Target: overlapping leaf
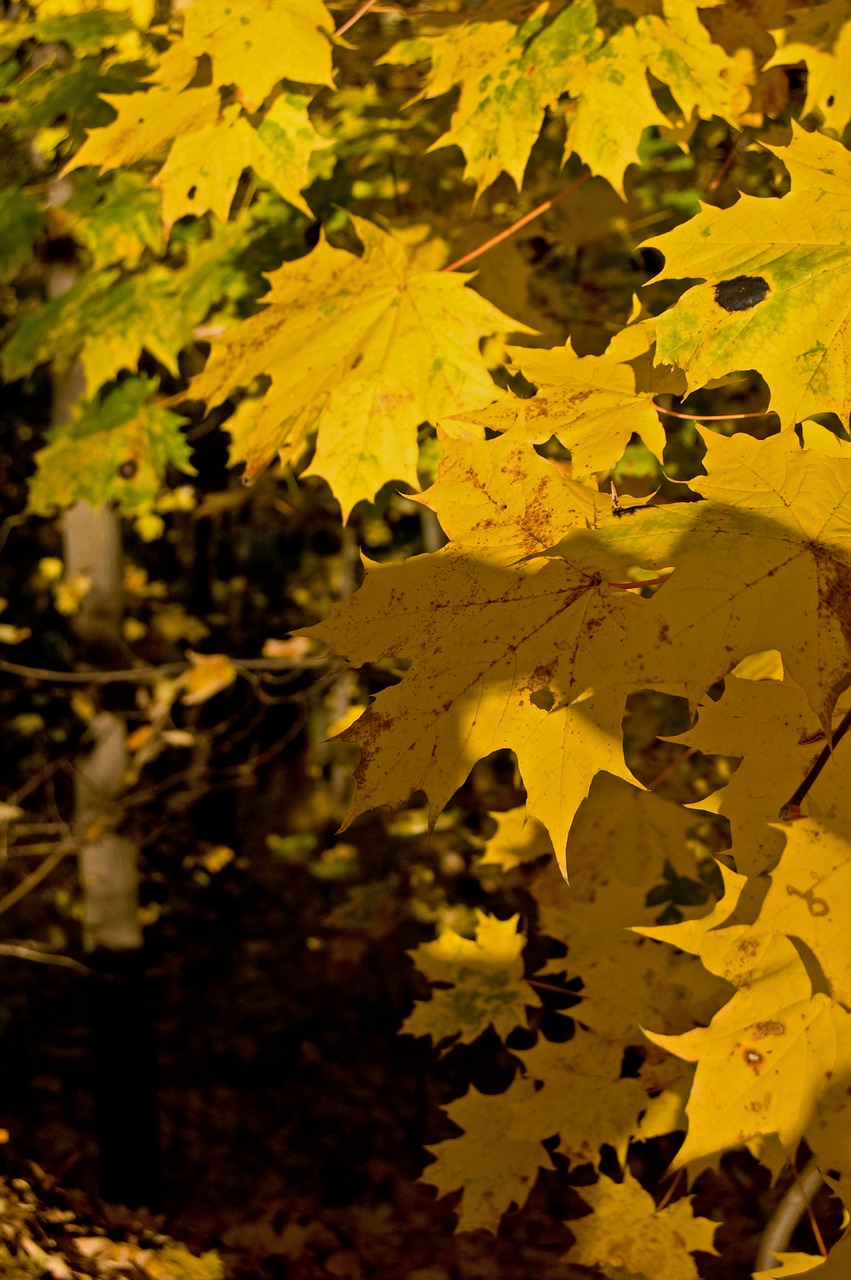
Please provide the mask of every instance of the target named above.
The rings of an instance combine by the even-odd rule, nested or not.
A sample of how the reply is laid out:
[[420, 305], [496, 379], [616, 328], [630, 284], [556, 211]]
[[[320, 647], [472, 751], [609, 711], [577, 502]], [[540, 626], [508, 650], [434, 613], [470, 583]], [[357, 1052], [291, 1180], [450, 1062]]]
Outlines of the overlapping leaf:
[[745, 1142], [757, 1136], [776, 1133], [787, 1150], [794, 1149], [812, 1119], [817, 1098], [826, 1091], [832, 1078], [851, 1069], [851, 1015], [822, 992], [813, 992], [810, 977], [793, 943], [782, 935], [741, 925], [706, 935], [699, 952], [705, 966], [739, 988], [706, 1028], [698, 1028], [677, 1037], [646, 1033], [653, 1042], [698, 1065], [687, 1106], [689, 1125], [686, 1141], [677, 1156], [678, 1165]]
[[[826, 735], [800, 687], [791, 680], [751, 680], [729, 677], [721, 700], [705, 699], [698, 709], [698, 725], [676, 740], [705, 752], [741, 758], [729, 783], [703, 800], [700, 807], [721, 814], [730, 819], [738, 867], [752, 875], [775, 864], [785, 838], [774, 824], [825, 747]], [[836, 747], [829, 762], [808, 793], [806, 803], [809, 810], [831, 817], [835, 816], [849, 762], [849, 744], [845, 738]], [[776, 752], [777, 741], [784, 742], [784, 752]], [[836, 720], [845, 704], [844, 698], [835, 714]]]
[[633, 434], [640, 434], [646, 445], [661, 459], [666, 437], [653, 401], [654, 393], [683, 390], [682, 375], [651, 366], [652, 329], [643, 323], [620, 331], [603, 356], [576, 357], [570, 345], [548, 351], [516, 348], [510, 353], [527, 379], [538, 387], [534, 398], [505, 401], [464, 417], [465, 421], [496, 430], [512, 430], [539, 444], [554, 434], [571, 453], [572, 474], [579, 477], [613, 468]]
[[653, 1277], [657, 1280], [696, 1280], [699, 1274], [692, 1255], [696, 1251], [716, 1253], [713, 1241], [718, 1224], [707, 1219], [694, 1216], [690, 1198], [684, 1198], [658, 1211], [653, 1199], [627, 1169], [621, 1183], [604, 1176], [593, 1186], [582, 1188], [582, 1196], [595, 1212], [591, 1215], [570, 1223], [576, 1241], [569, 1253], [570, 1261], [586, 1266], [600, 1268], [603, 1274], [613, 1280]]
[[[695, 697], [750, 653], [772, 649], [780, 651], [785, 669], [803, 688], [824, 729], [829, 725], [838, 696], [851, 684], [851, 617], [847, 605], [851, 584], [851, 461], [800, 448], [793, 433], [785, 433], [761, 442], [741, 434], [728, 439], [707, 432], [706, 475], [690, 482], [709, 502], [642, 512], [596, 533], [596, 540], [643, 565], [676, 566], [642, 618], [643, 636], [634, 630], [633, 674], [649, 687], [671, 687], [672, 682]], [[579, 539], [578, 535], [562, 543], [564, 550]]]
[[647, 1094], [637, 1079], [621, 1078], [623, 1043], [611, 1043], [590, 1031], [578, 1031], [572, 1039], [564, 1043], [556, 1043], [540, 1038], [532, 1050], [516, 1051], [528, 1076], [541, 1084], [537, 1091], [513, 1101], [509, 1135], [516, 1138], [537, 1135], [543, 1140], [559, 1134], [558, 1150], [572, 1163], [599, 1163], [601, 1146], [609, 1143], [623, 1161], [630, 1140], [638, 1133], [638, 1117], [647, 1105]]
[[192, 339], [194, 327], [200, 323], [233, 282], [232, 254], [240, 239], [240, 229], [236, 224], [222, 229], [219, 235], [198, 245], [185, 266], [172, 272], [160, 263], [138, 273], [122, 277], [117, 267], [88, 273], [75, 282], [69, 290], [26, 315], [0, 351], [0, 370], [7, 381], [23, 377], [49, 361], [58, 372], [66, 370], [79, 358], [85, 378], [87, 394], [91, 395], [123, 370], [134, 370], [144, 349], [174, 374], [178, 374], [177, 355]]
[[838, 1084], [851, 1078], [851, 1019], [846, 1011], [851, 953], [848, 943], [847, 892], [851, 851], [848, 829], [801, 820], [785, 826], [786, 847], [750, 925], [728, 923], [731, 913], [760, 882], [725, 873], [729, 893], [706, 919], [668, 928], [640, 928], [638, 932], [696, 952], [706, 967], [736, 987], [736, 992], [707, 1026], [674, 1038], [647, 1032], [652, 1041], [698, 1064], [688, 1104], [689, 1132], [677, 1162], [684, 1163], [760, 1135], [776, 1133], [788, 1151], [813, 1124], [817, 1102]]
[[435, 989], [429, 1001], [418, 1003], [403, 1025], [402, 1031], [414, 1035], [430, 1035], [436, 1045], [447, 1037], [459, 1035], [462, 1041], [471, 1042], [491, 1025], [503, 1039], [517, 1026], [525, 1024], [527, 1007], [539, 1007], [541, 998], [524, 979], [522, 953], [526, 938], [517, 931], [519, 915], [504, 921], [483, 912], [477, 912], [476, 939], [465, 938], [449, 926], [441, 929], [435, 941], [421, 944], [413, 953], [414, 962], [432, 983], [452, 984], [448, 989]]
[[[69, 167], [98, 166], [103, 172], [144, 159], [171, 147], [154, 181], [163, 193], [162, 217], [167, 227], [188, 214], [200, 215], [210, 210], [224, 222], [227, 218], [242, 172], [250, 167], [258, 177], [270, 183], [288, 202], [309, 213], [300, 191], [308, 183], [308, 167], [312, 152], [328, 144], [316, 133], [307, 111], [311, 95], [289, 91], [280, 93], [255, 127], [237, 104], [222, 107], [217, 87], [184, 88], [169, 77], [145, 90], [106, 99], [117, 113], [114, 122], [91, 133]], [[160, 67], [160, 76], [168, 75], [168, 60]]]
[[80, 403], [71, 422], [51, 429], [47, 445], [36, 453], [37, 471], [30, 484], [29, 509], [38, 515], [50, 515], [84, 499], [93, 507], [112, 500], [128, 514], [147, 508], [156, 497], [164, 482], [169, 466], [185, 471], [190, 470], [190, 448], [181, 431], [182, 419], [172, 412], [151, 402], [157, 383], [144, 377], [129, 378], [107, 393], [102, 400]]
[[407, 63], [430, 59], [431, 69], [424, 94], [435, 97], [460, 84], [460, 97], [450, 128], [435, 145], [458, 144], [467, 159], [465, 176], [475, 181], [479, 194], [505, 170], [520, 187], [528, 158], [542, 124], [544, 110], [566, 92], [577, 101], [568, 127], [567, 154], [575, 150], [594, 172], [605, 177], [620, 191], [625, 167], [638, 159], [638, 144], [643, 128], [668, 122], [651, 93], [647, 70], [665, 83], [687, 117], [693, 110], [736, 118], [750, 100], [744, 84], [751, 72], [713, 43], [692, 5], [679, 0], [667, 0], [664, 19], [651, 12], [640, 13], [638, 19], [603, 31], [594, 0], [537, 5], [531, 13], [509, 0], [492, 0], [471, 19], [447, 15], [430, 16], [417, 23], [418, 35], [395, 45], [384, 60]]
[[805, 113], [816, 110], [820, 113], [826, 128], [840, 135], [851, 117], [851, 88], [847, 74], [848, 60], [851, 55], [851, 16], [843, 0], [826, 0], [816, 5], [792, 8], [788, 24], [771, 32], [778, 47], [765, 66], [795, 66], [803, 61], [807, 67]]
[[529, 1098], [534, 1090], [531, 1081], [517, 1079], [505, 1093], [484, 1095], [472, 1087], [467, 1094], [446, 1108], [451, 1120], [463, 1130], [461, 1137], [445, 1141], [430, 1149], [437, 1159], [424, 1170], [422, 1180], [436, 1186], [441, 1195], [463, 1189], [459, 1210], [458, 1231], [470, 1231], [484, 1228], [495, 1231], [504, 1212], [513, 1204], [523, 1205], [533, 1185], [539, 1168], [551, 1166], [549, 1155], [539, 1141], [522, 1136], [514, 1138], [508, 1131], [513, 1106]]
[[315, 433], [316, 451], [310, 470], [327, 478], [346, 515], [359, 499], [371, 499], [383, 484], [394, 478], [417, 488], [417, 426], [499, 397], [478, 347], [484, 334], [525, 329], [466, 287], [467, 276], [418, 269], [401, 241], [358, 218], [354, 222], [365, 247], [362, 258], [333, 248], [323, 241], [311, 254], [272, 273], [264, 309], [225, 335], [213, 348], [206, 370], [192, 383], [191, 394], [215, 405], [264, 374], [272, 381], [248, 433], [235, 442], [232, 459], [246, 462], [246, 475], [253, 478], [275, 458], [296, 462]]
[[661, 278], [699, 278], [705, 282], [689, 289], [674, 306], [657, 318], [657, 358], [684, 369], [690, 390], [733, 371], [758, 369], [769, 385], [772, 405], [786, 426], [818, 412], [834, 412], [846, 419], [851, 411], [851, 304], [851, 257], [848, 228], [851, 223], [851, 156], [840, 143], [821, 135], [806, 134], [796, 126], [790, 146], [776, 150], [792, 175], [791, 191], [779, 200], [742, 196], [733, 209], [705, 207], [697, 217], [652, 242], [667, 258]]

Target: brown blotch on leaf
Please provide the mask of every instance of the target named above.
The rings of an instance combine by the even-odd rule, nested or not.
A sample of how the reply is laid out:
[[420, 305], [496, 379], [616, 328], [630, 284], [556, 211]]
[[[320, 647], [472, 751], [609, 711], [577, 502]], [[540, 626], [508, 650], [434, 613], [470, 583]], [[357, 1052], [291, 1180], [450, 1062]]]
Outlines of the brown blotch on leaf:
[[773, 1035], [784, 1035], [786, 1031], [784, 1023], [777, 1021], [766, 1021], [757, 1023], [753, 1028], [753, 1038], [758, 1039]]

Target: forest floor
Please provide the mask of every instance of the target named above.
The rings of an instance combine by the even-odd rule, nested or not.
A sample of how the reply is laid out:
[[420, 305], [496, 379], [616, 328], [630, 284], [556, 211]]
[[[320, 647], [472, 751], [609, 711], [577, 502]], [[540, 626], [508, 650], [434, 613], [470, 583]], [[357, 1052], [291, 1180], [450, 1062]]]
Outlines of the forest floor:
[[[159, 922], [150, 962], [158, 1048], [163, 1180], [161, 1212], [128, 1213], [99, 1203], [83, 978], [68, 970], [18, 964], [4, 975], [0, 1000], [7, 1016], [0, 1058], [0, 1123], [11, 1135], [2, 1152], [7, 1177], [23, 1176], [33, 1185], [32, 1202], [65, 1209], [80, 1231], [144, 1243], [154, 1232], [166, 1232], [197, 1254], [217, 1249], [227, 1276], [407, 1280], [571, 1280], [596, 1274], [563, 1259], [571, 1241], [570, 1220], [586, 1212], [579, 1191], [595, 1177], [590, 1167], [542, 1171], [524, 1209], [506, 1215], [499, 1233], [455, 1233], [454, 1201], [417, 1180], [429, 1160], [423, 1147], [452, 1134], [440, 1107], [463, 1092], [471, 1078], [485, 1092], [503, 1087], [492, 1073], [496, 1040], [486, 1035], [436, 1061], [428, 1042], [397, 1034], [422, 983], [405, 953], [429, 934], [387, 890], [384, 921], [359, 935], [328, 928], [328, 912], [346, 898], [347, 887], [264, 851], [213, 876], [206, 889], [176, 901]], [[697, 1255], [698, 1270], [705, 1280], [747, 1280], [761, 1231], [786, 1183], [771, 1188], [767, 1171], [745, 1153], [725, 1157], [720, 1170], [703, 1172], [692, 1188], [694, 1213], [722, 1222], [715, 1239], [721, 1257]], [[365, 825], [351, 834], [368, 880], [411, 856]], [[635, 1149], [630, 1165], [649, 1187], [660, 1187], [672, 1149], [656, 1142]], [[805, 1222], [795, 1243], [813, 1248]], [[168, 1277], [184, 1275], [175, 1262]]]

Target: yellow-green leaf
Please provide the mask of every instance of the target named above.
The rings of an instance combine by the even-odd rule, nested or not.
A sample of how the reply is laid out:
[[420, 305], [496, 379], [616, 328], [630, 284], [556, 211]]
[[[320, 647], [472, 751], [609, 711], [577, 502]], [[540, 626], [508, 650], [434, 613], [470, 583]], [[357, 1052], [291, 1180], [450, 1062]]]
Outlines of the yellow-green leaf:
[[687, 290], [676, 304], [656, 319], [657, 358], [684, 369], [690, 390], [733, 371], [758, 369], [771, 389], [771, 406], [787, 426], [818, 412], [834, 412], [846, 419], [851, 411], [851, 253], [848, 230], [851, 220], [851, 156], [839, 142], [795, 128], [790, 147], [775, 149], [792, 174], [792, 191], [778, 200], [743, 195], [733, 208], [704, 207], [699, 215], [651, 243], [665, 255], [666, 265], [660, 278], [699, 278], [705, 282]]

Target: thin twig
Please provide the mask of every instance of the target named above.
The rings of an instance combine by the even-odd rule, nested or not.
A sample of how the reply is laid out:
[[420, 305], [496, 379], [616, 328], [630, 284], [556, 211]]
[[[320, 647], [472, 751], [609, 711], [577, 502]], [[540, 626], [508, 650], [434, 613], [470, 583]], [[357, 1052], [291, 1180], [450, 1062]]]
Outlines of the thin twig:
[[739, 133], [728, 150], [724, 160], [715, 175], [707, 185], [706, 191], [713, 192], [717, 189], [729, 170], [732, 164], [739, 146], [745, 139], [748, 130], [746, 129]]
[[57, 851], [59, 844], [54, 841], [49, 842], [42, 842], [30, 844], [12, 845], [7, 849], [7, 856], [10, 858], [37, 857], [43, 857]]
[[28, 875], [12, 890], [0, 900], [0, 916], [25, 897], [54, 870], [65, 857], [76, 850], [76, 845], [72, 842], [67, 842], [56, 849], [36, 868]]
[[818, 1223], [813, 1209], [812, 1198], [803, 1182], [801, 1177], [794, 1163], [790, 1161], [793, 1177], [805, 1205], [812, 1232], [817, 1246], [823, 1258], [827, 1258], [828, 1252]]
[[568, 996], [574, 998], [580, 998], [578, 992], [571, 991], [566, 988], [553, 984], [547, 983], [535, 978], [526, 978], [528, 984], [540, 990], [547, 991], [563, 996]]
[[[0, 658], [0, 671], [30, 679], [56, 683], [101, 685], [116, 682], [139, 683], [149, 683], [184, 674], [192, 666], [187, 662], [176, 662], [138, 668], [82, 672], [68, 672], [25, 666]], [[238, 670], [249, 672], [274, 672], [323, 667], [327, 665], [327, 658], [303, 658], [295, 660], [270, 658], [252, 659], [231, 659], [233, 666]]]
[[9, 956], [71, 969], [87, 976], [92, 976], [94, 971], [80, 962], [69, 957], [53, 953], [42, 952], [36, 948], [12, 943], [0, 943], [0, 955]]
[[337, 37], [341, 36], [358, 22], [375, 4], [377, 0], [365, 0], [365, 3], [345, 22], [334, 32]]
[[665, 781], [679, 770], [681, 766], [685, 763], [697, 753], [698, 749], [695, 745], [687, 749], [684, 753], [675, 760], [671, 761], [650, 783], [646, 784], [646, 789], [651, 792], [655, 790]]
[[442, 269], [445, 272], [453, 271], [478, 257], [504, 240], [564, 199], [590, 178], [590, 173], [583, 175], [555, 196], [540, 205], [516, 221], [509, 227], [498, 233], [483, 244]]

